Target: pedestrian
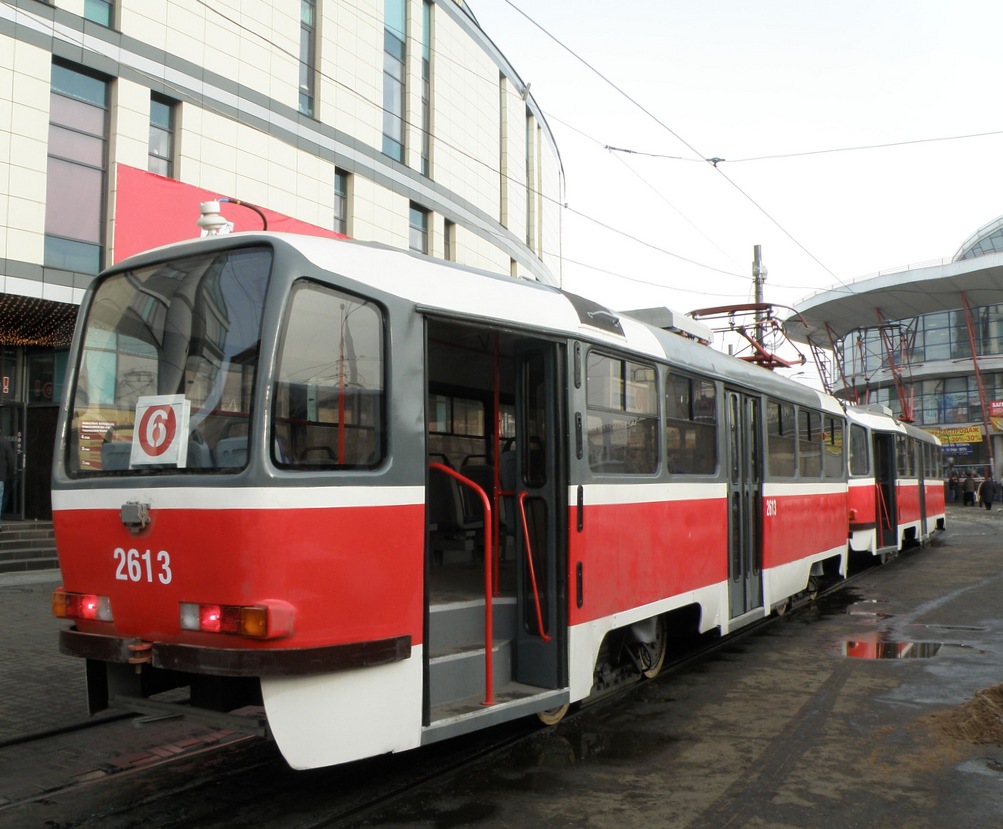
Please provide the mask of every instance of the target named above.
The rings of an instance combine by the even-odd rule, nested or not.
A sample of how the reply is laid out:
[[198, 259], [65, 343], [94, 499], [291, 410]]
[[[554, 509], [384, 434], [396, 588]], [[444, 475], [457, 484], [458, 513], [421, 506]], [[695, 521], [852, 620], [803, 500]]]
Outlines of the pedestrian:
[[952, 471], [949, 480], [949, 484], [950, 502], [953, 503], [957, 501], [959, 486], [959, 479], [957, 473]]
[[16, 456], [12, 445], [9, 440], [0, 434], [0, 528], [2, 528], [2, 522], [3, 510], [5, 499], [5, 484], [8, 479], [13, 480], [16, 470]]
[[963, 496], [963, 506], [975, 505], [975, 501], [976, 483], [972, 472], [969, 470], [966, 475], [962, 488]]
[[987, 475], [979, 486], [979, 499], [987, 511], [991, 509], [995, 491], [995, 485], [992, 475]]

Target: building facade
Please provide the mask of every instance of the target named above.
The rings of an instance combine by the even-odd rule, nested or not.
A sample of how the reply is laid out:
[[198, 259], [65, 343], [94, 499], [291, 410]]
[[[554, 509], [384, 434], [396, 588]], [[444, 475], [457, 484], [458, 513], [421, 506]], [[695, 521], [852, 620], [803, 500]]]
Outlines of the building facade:
[[60, 386], [77, 306], [96, 272], [142, 249], [199, 235], [199, 203], [222, 199], [222, 215], [237, 230], [269, 229], [342, 236], [379, 242], [518, 278], [560, 283], [560, 230], [564, 183], [557, 146], [528, 88], [479, 26], [464, 0], [114, 0], [0, 0], [0, 190], [0, 433], [15, 441], [21, 468], [2, 511], [9, 517], [46, 518], [50, 510], [48, 482]]
[[824, 357], [824, 378], [835, 395], [854, 402], [883, 403], [897, 415], [941, 437], [948, 466], [961, 473], [971, 470], [983, 476], [990, 468], [997, 480], [1003, 470], [1003, 220], [1002, 216], [971, 234], [950, 261], [880, 275], [834, 288], [804, 300], [795, 307], [809, 327], [788, 319], [788, 329], [794, 338], [811, 343]]

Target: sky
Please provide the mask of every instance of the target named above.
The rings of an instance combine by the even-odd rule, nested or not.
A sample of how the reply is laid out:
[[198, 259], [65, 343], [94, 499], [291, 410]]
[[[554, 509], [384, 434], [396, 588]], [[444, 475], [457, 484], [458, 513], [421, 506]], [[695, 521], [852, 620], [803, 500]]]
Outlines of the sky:
[[1003, 114], [995, 89], [1003, 77], [1003, 4], [995, 0], [842, 0], [837, 4], [798, 0], [677, 0], [616, 4], [594, 0], [468, 0], [482, 28], [530, 87], [556, 140], [566, 178], [562, 286], [619, 310], [665, 305], [680, 311], [753, 300], [752, 249], [760, 244], [766, 273], [765, 300], [789, 306], [821, 290], [852, 290], [852, 282], [882, 272], [949, 260], [973, 231], [1003, 214]]

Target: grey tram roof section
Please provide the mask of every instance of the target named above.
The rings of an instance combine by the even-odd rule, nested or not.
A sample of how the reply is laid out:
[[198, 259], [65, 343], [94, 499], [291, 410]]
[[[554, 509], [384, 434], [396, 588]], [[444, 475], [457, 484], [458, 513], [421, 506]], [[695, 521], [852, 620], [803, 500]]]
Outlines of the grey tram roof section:
[[817, 293], [799, 302], [795, 307], [808, 324], [807, 328], [799, 324], [796, 317], [788, 317], [786, 326], [788, 334], [795, 341], [806, 342], [810, 339], [823, 348], [831, 347], [829, 328], [834, 339], [842, 338], [856, 329], [876, 327], [886, 321], [895, 322], [926, 314], [957, 309], [963, 306], [962, 294], [966, 296], [969, 307], [1003, 303], [1003, 253], [990, 253], [964, 260], [908, 269], [852, 282]]

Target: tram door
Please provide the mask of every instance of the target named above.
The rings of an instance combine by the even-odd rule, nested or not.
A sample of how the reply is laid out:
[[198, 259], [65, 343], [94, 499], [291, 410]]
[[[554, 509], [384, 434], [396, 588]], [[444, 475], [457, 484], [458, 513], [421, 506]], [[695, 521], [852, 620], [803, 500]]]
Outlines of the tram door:
[[878, 548], [897, 546], [897, 518], [895, 484], [896, 460], [894, 435], [873, 432], [873, 440], [877, 537]]
[[[25, 410], [21, 404], [0, 406], [0, 436], [6, 437], [15, 451], [17, 471], [9, 470], [9, 477], [5, 484], [2, 502], [0, 506], [0, 515], [8, 519], [24, 519], [24, 434]], [[46, 474], [51, 469], [51, 463], [45, 468]], [[48, 473], [45, 481], [48, 483]]]
[[918, 500], [920, 525], [919, 534], [921, 539], [927, 532], [927, 516], [925, 486], [925, 479], [929, 471], [926, 467], [928, 456], [925, 445], [917, 441], [908, 441], [913, 447], [915, 468], [918, 481]]
[[729, 557], [729, 592], [730, 618], [734, 619], [762, 606], [762, 485], [763, 451], [761, 437], [761, 400], [730, 389], [726, 394], [726, 418], [728, 441]]
[[566, 685], [566, 667], [561, 657], [565, 636], [563, 614], [566, 590], [561, 575], [566, 572], [563, 553], [567, 487], [561, 485], [564, 475], [561, 409], [559, 348], [555, 345], [535, 344], [517, 348], [514, 508], [516, 528], [517, 592], [518, 617], [515, 636], [514, 680], [547, 689]]

